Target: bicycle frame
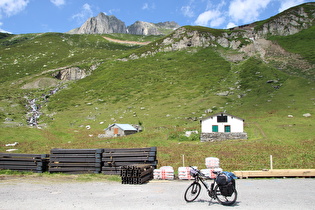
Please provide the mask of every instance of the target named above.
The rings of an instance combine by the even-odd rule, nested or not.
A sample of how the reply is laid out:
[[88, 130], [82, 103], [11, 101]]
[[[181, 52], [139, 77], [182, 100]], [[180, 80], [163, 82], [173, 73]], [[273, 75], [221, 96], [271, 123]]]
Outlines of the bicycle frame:
[[207, 190], [208, 194], [211, 198], [215, 199], [215, 195], [214, 190], [216, 178], [213, 179], [213, 184], [212, 182], [209, 189], [209, 186], [207, 182], [206, 182], [204, 178], [205, 177], [202, 173], [201, 175], [199, 172], [195, 175], [194, 180], [194, 182], [199, 183], [199, 181], [201, 182], [206, 189]]

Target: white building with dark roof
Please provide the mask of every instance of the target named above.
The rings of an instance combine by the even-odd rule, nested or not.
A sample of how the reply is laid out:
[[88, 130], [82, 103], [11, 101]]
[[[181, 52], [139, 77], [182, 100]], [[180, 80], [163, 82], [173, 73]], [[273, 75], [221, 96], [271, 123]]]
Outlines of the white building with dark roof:
[[201, 141], [216, 141], [232, 139], [247, 139], [247, 133], [244, 132], [244, 119], [225, 113], [221, 112], [216, 114], [215, 114], [200, 120], [201, 126]]

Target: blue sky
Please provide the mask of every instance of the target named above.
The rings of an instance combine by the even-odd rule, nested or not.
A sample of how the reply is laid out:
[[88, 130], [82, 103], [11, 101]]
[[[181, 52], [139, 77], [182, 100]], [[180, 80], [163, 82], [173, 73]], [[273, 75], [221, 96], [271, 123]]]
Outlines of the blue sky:
[[308, 2], [307, 0], [0, 0], [0, 32], [7, 32], [17, 34], [51, 32], [66, 32], [74, 28], [81, 26], [89, 17], [93, 17], [102, 12], [108, 15], [114, 15], [128, 26], [138, 20], [155, 23], [169, 21], [176, 21], [180, 26], [189, 25], [199, 25], [214, 28], [222, 29], [266, 19], [293, 6]]

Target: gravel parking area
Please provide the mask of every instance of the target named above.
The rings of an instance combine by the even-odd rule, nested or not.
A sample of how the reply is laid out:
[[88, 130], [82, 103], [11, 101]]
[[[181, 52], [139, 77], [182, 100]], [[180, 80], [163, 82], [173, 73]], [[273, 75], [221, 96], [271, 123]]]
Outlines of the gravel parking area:
[[247, 179], [237, 180], [236, 184], [238, 192], [238, 197], [236, 205], [232, 207], [223, 206], [214, 200], [211, 201], [204, 188], [196, 201], [191, 203], [186, 203], [183, 197], [186, 189], [192, 181], [184, 180], [165, 181], [161, 180], [159, 181], [153, 180], [146, 184], [140, 185], [124, 185], [118, 182], [100, 181], [87, 182], [69, 181], [47, 180], [43, 178], [29, 179], [24, 177], [18, 179], [0, 180], [0, 209], [4, 210], [43, 209], [113, 209], [219, 209], [274, 209], [314, 209], [315, 199], [314, 193], [315, 185], [315, 179], [310, 178], [282, 179]]

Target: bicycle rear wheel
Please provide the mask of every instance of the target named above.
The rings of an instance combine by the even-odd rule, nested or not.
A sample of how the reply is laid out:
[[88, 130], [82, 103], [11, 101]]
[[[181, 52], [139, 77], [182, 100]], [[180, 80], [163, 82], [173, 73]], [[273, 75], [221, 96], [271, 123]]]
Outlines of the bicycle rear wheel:
[[191, 202], [195, 200], [199, 195], [201, 190], [201, 185], [199, 183], [195, 182], [191, 184], [187, 189], [185, 193], [184, 197], [186, 201], [187, 202]]
[[233, 187], [233, 192], [231, 196], [226, 196], [222, 195], [218, 185], [216, 185], [215, 189], [214, 189], [216, 197], [219, 203], [223, 205], [229, 206], [233, 205], [236, 201], [237, 197], [237, 192], [234, 186]]

